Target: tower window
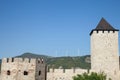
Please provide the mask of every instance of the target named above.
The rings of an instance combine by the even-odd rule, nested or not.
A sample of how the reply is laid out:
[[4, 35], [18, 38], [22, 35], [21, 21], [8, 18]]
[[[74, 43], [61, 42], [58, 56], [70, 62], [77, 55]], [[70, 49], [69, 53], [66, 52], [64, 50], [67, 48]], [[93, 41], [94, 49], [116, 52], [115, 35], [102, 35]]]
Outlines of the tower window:
[[8, 69], [7, 74], [7, 75], [11, 75], [9, 74], [11, 73]]
[[24, 71], [24, 75], [28, 75], [28, 72], [26, 71]]
[[41, 71], [39, 71], [39, 75], [41, 75]]

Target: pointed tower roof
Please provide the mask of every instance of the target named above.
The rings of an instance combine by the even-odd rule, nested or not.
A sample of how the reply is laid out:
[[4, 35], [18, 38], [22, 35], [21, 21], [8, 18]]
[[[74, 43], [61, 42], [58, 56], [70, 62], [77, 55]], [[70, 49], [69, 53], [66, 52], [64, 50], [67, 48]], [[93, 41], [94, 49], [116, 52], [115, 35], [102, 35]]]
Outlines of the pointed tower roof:
[[114, 28], [103, 18], [102, 18], [95, 29], [92, 30], [90, 34], [91, 35], [93, 31], [119, 31], [119, 30]]

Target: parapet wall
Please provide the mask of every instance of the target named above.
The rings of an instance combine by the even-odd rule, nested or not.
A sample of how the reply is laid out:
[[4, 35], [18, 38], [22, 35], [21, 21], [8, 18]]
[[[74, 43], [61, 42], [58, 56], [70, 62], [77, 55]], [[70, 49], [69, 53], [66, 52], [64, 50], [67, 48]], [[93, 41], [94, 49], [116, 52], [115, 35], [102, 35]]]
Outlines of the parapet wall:
[[93, 31], [94, 35], [96, 33], [118, 33], [118, 31], [106, 31], [102, 30], [100, 31]]
[[41, 58], [33, 59], [35, 58], [29, 58], [31, 59], [27, 58], [3, 58], [2, 61], [2, 63], [6, 63], [17, 62], [22, 62], [31, 63], [35, 63], [37, 61], [39, 63], [45, 63], [45, 61]]
[[43, 59], [37, 58], [39, 59], [31, 58], [32, 59], [26, 58], [4, 58], [2, 59], [1, 72], [1, 80], [45, 80], [45, 65], [44, 67], [45, 63], [44, 65], [45, 61]]
[[74, 80], [72, 79], [74, 75], [75, 77], [77, 74], [81, 74], [86, 72], [87, 74], [88, 70], [84, 69], [50, 69], [48, 73], [47, 71], [47, 80]]
[[[101, 73], [101, 71], [94, 70], [80, 69], [50, 69], [48, 73], [47, 71], [47, 80], [73, 80], [73, 76], [76, 76], [78, 74], [89, 73], [94, 72]], [[107, 79], [109, 80], [110, 77], [112, 80], [119, 80], [120, 78], [120, 71], [115, 72], [117, 73], [113, 72], [109, 73], [104, 72], [106, 75], [107, 73]]]
[[81, 73], [88, 72], [88, 70], [86, 69], [50, 69], [48, 73]]

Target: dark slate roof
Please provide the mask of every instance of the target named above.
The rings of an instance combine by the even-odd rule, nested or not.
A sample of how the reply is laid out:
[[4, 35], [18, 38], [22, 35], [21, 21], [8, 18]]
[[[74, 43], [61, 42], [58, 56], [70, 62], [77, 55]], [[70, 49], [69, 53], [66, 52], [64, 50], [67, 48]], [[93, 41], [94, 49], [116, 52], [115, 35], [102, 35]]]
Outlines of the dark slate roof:
[[95, 29], [92, 30], [90, 34], [91, 35], [93, 31], [119, 31], [119, 30], [114, 28], [103, 18], [102, 18]]

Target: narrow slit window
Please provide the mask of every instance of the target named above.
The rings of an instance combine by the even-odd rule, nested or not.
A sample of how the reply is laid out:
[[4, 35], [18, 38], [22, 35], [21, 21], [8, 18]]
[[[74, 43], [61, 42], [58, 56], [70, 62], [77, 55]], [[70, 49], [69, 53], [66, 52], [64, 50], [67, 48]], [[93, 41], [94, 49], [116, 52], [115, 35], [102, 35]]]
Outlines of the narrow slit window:
[[41, 71], [39, 71], [39, 75], [41, 75]]

